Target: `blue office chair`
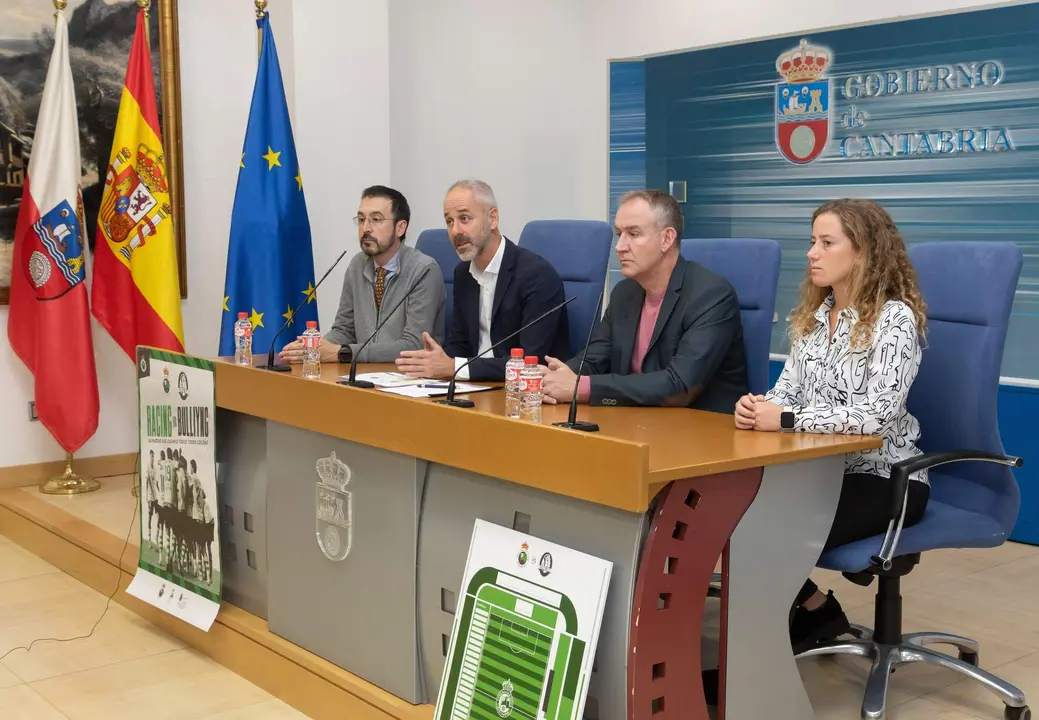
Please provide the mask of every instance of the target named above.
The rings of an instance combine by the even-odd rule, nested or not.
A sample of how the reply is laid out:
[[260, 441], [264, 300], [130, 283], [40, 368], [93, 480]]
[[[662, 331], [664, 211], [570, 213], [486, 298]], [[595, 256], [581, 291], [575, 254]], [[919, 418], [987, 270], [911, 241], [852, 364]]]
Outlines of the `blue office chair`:
[[748, 370], [748, 382], [750, 393], [764, 395], [769, 389], [769, 354], [781, 258], [781, 247], [775, 240], [739, 238], [704, 239], [696, 238], [682, 240], [681, 253], [685, 259], [699, 264], [730, 282], [733, 286], [739, 300]]
[[445, 285], [445, 330], [450, 327], [453, 302], [453, 279], [455, 266], [460, 262], [459, 258], [449, 237], [446, 229], [428, 229], [421, 232], [416, 243], [416, 249], [436, 260], [442, 272]]
[[[938, 633], [902, 634], [900, 580], [918, 563], [922, 552], [946, 548], [982, 548], [999, 546], [1007, 540], [1015, 524], [1020, 504], [1019, 489], [1011, 468], [1023, 465], [1021, 459], [1005, 456], [997, 421], [997, 395], [1000, 369], [1012, 302], [1022, 266], [1022, 252], [1016, 244], [997, 242], [931, 242], [913, 247], [909, 254], [919, 274], [921, 291], [928, 308], [927, 338], [921, 368], [909, 395], [908, 410], [922, 423], [921, 456], [897, 464], [892, 470], [893, 487], [891, 520], [887, 534], [844, 545], [823, 554], [818, 567], [844, 572], [846, 578], [864, 586], [880, 578], [875, 604], [875, 629], [854, 628], [858, 641], [825, 643], [798, 656], [850, 654], [873, 660], [862, 704], [861, 718], [884, 718], [889, 673], [898, 665], [915, 662], [932, 663], [954, 670], [983, 684], [1004, 702], [1007, 720], [1026, 720], [1032, 716], [1021, 690], [978, 667], [978, 644], [970, 639]], [[932, 494], [923, 519], [915, 526], [902, 528], [909, 474], [928, 468]], [[958, 648], [958, 658], [927, 647], [937, 643]]]
[[539, 220], [528, 222], [522, 230], [518, 244], [544, 258], [554, 267], [561, 277], [566, 297], [577, 296], [567, 307], [571, 352], [575, 357], [584, 349], [589, 332], [600, 322], [602, 309], [599, 298], [604, 289], [613, 236], [612, 228], [606, 222], [579, 220]]

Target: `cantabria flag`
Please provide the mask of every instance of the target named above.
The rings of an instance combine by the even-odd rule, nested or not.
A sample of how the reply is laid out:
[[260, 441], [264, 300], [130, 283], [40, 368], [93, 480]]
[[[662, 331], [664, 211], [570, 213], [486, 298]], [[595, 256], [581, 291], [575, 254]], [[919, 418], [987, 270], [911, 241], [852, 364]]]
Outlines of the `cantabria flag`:
[[57, 12], [54, 45], [49, 64], [15, 232], [7, 335], [15, 352], [33, 374], [37, 416], [66, 452], [74, 453], [95, 433], [98, 424], [99, 398], [86, 285], [85, 250], [80, 189], [81, 168], [78, 120], [74, 87], [69, 61], [68, 32], [64, 14]]

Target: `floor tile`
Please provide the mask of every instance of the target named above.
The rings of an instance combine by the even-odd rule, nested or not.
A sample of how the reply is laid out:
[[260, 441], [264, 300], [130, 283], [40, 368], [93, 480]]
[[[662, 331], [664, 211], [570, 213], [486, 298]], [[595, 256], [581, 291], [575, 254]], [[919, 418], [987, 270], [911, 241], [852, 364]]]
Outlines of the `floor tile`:
[[71, 720], [94, 720], [99, 717], [108, 720], [185, 720], [189, 718], [201, 718], [270, 700], [271, 696], [264, 691], [192, 649], [183, 649], [155, 656], [65, 675], [31, 684], [32, 688]]

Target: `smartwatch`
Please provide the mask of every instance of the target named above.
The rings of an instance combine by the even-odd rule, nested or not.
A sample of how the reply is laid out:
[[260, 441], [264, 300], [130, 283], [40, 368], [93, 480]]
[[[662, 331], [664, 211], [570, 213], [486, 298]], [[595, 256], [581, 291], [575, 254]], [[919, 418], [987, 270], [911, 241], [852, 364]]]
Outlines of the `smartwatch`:
[[348, 345], [344, 345], [339, 348], [337, 355], [337, 359], [339, 363], [351, 363], [353, 357], [352, 348]]
[[791, 407], [784, 407], [781, 413], [780, 420], [780, 429], [785, 432], [790, 432], [794, 430], [795, 420], [795, 415]]

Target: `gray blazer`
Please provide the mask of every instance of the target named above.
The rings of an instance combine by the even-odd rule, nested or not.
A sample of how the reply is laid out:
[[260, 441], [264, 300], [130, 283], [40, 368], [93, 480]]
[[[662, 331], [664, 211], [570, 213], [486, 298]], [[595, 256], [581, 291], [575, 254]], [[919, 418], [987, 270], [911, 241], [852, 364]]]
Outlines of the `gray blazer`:
[[[326, 341], [339, 345], [349, 345], [358, 362], [393, 362], [403, 350], [422, 349], [422, 332], [428, 332], [439, 343], [443, 342], [445, 326], [445, 286], [441, 270], [434, 259], [407, 245], [401, 245], [399, 252], [399, 271], [388, 278], [380, 310], [376, 310], [374, 297], [375, 277], [373, 260], [361, 252], [353, 257], [345, 273], [338, 312], [332, 327], [325, 335]], [[374, 332], [384, 313], [390, 312], [413, 286], [413, 291], [358, 356], [358, 349]], [[417, 288], [416, 280], [424, 274]]]

